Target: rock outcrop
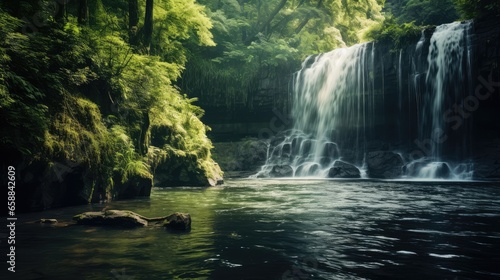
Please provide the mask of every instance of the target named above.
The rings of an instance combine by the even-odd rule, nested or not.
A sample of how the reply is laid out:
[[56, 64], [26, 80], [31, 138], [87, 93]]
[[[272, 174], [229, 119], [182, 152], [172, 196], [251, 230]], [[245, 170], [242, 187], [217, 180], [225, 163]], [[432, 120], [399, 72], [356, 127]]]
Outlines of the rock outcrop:
[[217, 163], [212, 160], [205, 160], [204, 164], [199, 164], [200, 159], [195, 156], [197, 155], [188, 154], [184, 156], [174, 155], [173, 156], [157, 166], [154, 173], [154, 185], [161, 187], [190, 186], [214, 186], [223, 184], [223, 172]]
[[255, 174], [258, 169], [266, 162], [268, 143], [265, 141], [254, 138], [246, 138], [239, 141], [213, 143], [215, 148], [212, 152], [214, 160], [217, 161], [227, 177], [247, 177], [250, 175]]
[[291, 166], [287, 165], [276, 165], [272, 167], [272, 169], [269, 174], [270, 177], [280, 178], [285, 177], [292, 177], [293, 175], [293, 170]]
[[333, 167], [329, 169], [328, 176], [330, 178], [360, 178], [360, 170], [355, 166], [351, 164], [338, 160], [334, 162]]
[[133, 175], [133, 176], [123, 183], [120, 177], [116, 177], [114, 180], [115, 184], [114, 189], [116, 199], [127, 199], [131, 198], [144, 196], [149, 197], [153, 186], [153, 178], [150, 176]]
[[369, 177], [374, 178], [378, 178], [389, 179], [396, 178], [402, 175], [403, 161], [402, 157], [398, 154], [388, 151], [376, 151], [374, 152], [369, 152], [366, 157], [366, 161], [368, 172]]

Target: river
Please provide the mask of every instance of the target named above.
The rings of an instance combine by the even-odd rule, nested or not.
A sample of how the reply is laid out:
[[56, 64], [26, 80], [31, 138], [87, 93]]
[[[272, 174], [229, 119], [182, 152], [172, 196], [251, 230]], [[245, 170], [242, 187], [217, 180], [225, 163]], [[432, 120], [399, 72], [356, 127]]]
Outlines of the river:
[[[155, 188], [149, 198], [73, 207], [19, 215], [16, 240], [16, 277], [6, 279], [111, 279], [116, 280], [165, 279], [500, 279], [500, 190], [498, 183], [462, 182], [421, 182], [350, 180], [228, 180], [224, 186], [208, 188]], [[102, 227], [80, 226], [58, 227], [31, 223], [40, 218], [56, 218], [62, 222], [83, 211], [99, 210], [106, 206], [110, 209], [128, 209], [149, 217], [166, 215], [176, 211], [190, 213], [192, 217], [192, 230], [188, 233], [171, 233], [158, 228], [116, 229]]]

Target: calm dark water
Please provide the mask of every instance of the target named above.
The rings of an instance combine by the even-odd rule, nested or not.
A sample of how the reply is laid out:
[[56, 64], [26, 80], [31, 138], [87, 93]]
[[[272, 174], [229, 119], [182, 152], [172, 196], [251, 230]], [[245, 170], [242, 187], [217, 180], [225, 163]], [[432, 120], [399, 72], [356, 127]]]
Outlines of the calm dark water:
[[17, 261], [15, 278], [10, 273], [6, 279], [101, 279], [128, 280], [151, 279], [500, 279], [500, 185], [490, 183], [474, 183], [334, 181], [238, 180], [227, 182], [224, 187], [201, 188], [154, 189], [151, 198], [109, 203], [108, 207], [114, 209], [128, 209], [147, 216], [163, 216], [175, 211], [188, 212], [192, 215], [193, 227], [190, 233], [178, 234], [170, 233], [158, 228], [120, 229], [80, 226], [56, 227], [27, 223], [41, 217], [68, 220], [75, 214], [89, 210], [99, 210], [105, 205], [92, 205], [17, 216], [20, 224], [17, 229]]

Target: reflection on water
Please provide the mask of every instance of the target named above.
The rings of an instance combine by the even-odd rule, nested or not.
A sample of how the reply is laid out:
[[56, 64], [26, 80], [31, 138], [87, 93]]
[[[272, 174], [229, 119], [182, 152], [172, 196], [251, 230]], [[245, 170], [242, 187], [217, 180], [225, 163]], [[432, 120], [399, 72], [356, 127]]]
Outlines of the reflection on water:
[[421, 279], [494, 279], [500, 277], [500, 207], [500, 188], [494, 184], [479, 183], [411, 182], [238, 180], [228, 182], [224, 187], [196, 188], [154, 189], [151, 198], [109, 203], [108, 208], [132, 210], [146, 216], [163, 216], [175, 211], [190, 212], [193, 222], [191, 233], [173, 234], [157, 228], [119, 229], [79, 226], [55, 227], [26, 223], [42, 217], [65, 220], [82, 211], [99, 210], [106, 205], [92, 205], [17, 216], [23, 223], [17, 230], [17, 279], [114, 279], [118, 280], [161, 279]]

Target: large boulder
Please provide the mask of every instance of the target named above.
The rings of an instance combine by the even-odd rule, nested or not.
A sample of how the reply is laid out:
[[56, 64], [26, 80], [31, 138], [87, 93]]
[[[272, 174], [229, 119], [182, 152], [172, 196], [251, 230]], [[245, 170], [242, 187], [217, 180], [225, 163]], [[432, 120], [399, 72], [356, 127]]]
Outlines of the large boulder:
[[374, 178], [378, 178], [389, 179], [396, 178], [402, 175], [403, 160], [401, 156], [393, 152], [387, 151], [375, 151], [373, 152], [369, 152], [366, 157], [367, 171], [369, 177]]
[[174, 154], [156, 166], [154, 170], [154, 185], [160, 187], [189, 186], [213, 186], [223, 184], [223, 173], [218, 164], [210, 158], [201, 159], [193, 154], [182, 154], [178, 155]]
[[293, 175], [293, 170], [291, 166], [287, 165], [276, 165], [272, 167], [272, 169], [269, 174], [270, 177], [274, 177], [278, 178], [283, 177], [292, 177]]
[[360, 178], [360, 170], [355, 166], [351, 164], [338, 160], [337, 160], [329, 170], [328, 175], [329, 178]]
[[451, 169], [447, 163], [442, 162], [437, 164], [435, 172], [435, 178], [445, 179], [449, 179], [451, 178], [453, 174]]
[[124, 227], [129, 228], [151, 226], [162, 226], [168, 229], [175, 230], [182, 230], [186, 231], [191, 229], [191, 216], [187, 213], [174, 213], [168, 216], [151, 218], [146, 217], [131, 211], [123, 210], [105, 210], [107, 211], [95, 212], [84, 212], [73, 217], [73, 219], [77, 224], [84, 225], [105, 226]]

